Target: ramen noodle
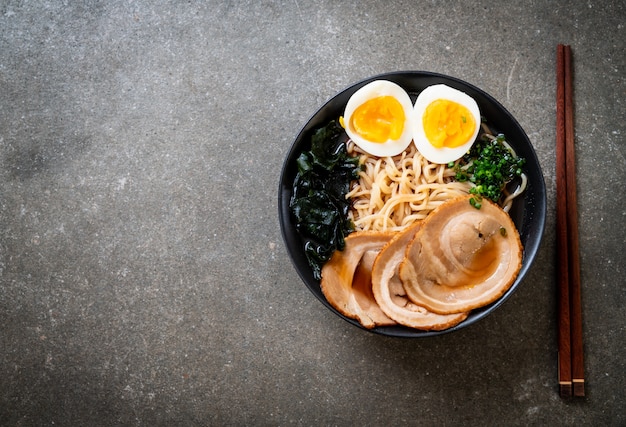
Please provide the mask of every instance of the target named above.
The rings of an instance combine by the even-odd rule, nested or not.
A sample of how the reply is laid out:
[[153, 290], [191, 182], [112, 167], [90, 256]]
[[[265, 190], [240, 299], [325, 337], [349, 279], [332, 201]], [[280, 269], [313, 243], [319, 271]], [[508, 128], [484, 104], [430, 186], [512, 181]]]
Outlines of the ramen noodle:
[[[432, 211], [444, 202], [455, 197], [469, 194], [473, 185], [470, 181], [460, 182], [455, 180], [455, 167], [461, 160], [457, 160], [451, 168], [446, 164], [437, 164], [429, 162], [419, 152], [413, 143], [402, 153], [393, 157], [375, 157], [363, 151], [350, 140], [347, 145], [348, 153], [359, 156], [363, 169], [360, 173], [358, 180], [354, 181], [346, 198], [351, 199], [352, 205], [349, 215], [357, 230], [388, 231], [400, 231], [416, 221], [423, 219]], [[500, 204], [507, 213], [512, 205], [512, 200], [525, 190], [527, 179], [523, 173], [519, 184], [513, 192], [503, 191], [503, 199]], [[486, 138], [495, 139], [491, 134], [485, 132]], [[515, 157], [515, 151], [505, 143]], [[462, 167], [467, 168], [469, 164]]]
[[358, 230], [393, 231], [400, 231], [415, 221], [423, 219], [433, 210], [448, 199], [468, 194], [472, 184], [468, 182], [455, 182], [455, 170], [447, 165], [430, 163], [419, 152], [413, 143], [402, 154], [392, 157], [375, 157], [363, 152], [354, 143], [348, 142], [348, 152], [360, 156], [363, 167], [358, 180], [353, 183], [351, 190], [345, 197], [352, 199], [352, 208], [349, 215]]

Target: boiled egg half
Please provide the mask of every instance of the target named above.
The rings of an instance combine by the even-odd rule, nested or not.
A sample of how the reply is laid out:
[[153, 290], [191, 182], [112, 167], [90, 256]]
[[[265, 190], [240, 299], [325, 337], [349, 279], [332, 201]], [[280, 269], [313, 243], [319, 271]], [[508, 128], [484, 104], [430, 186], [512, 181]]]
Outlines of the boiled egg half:
[[438, 84], [427, 87], [418, 95], [413, 110], [412, 122], [413, 130], [413, 137], [416, 147], [427, 160], [434, 163], [444, 164], [456, 160], [461, 157], [470, 149], [478, 134], [480, 126], [480, 112], [476, 101], [465, 93], [443, 84]]
[[412, 101], [406, 91], [398, 85], [392, 82], [384, 80], [377, 80], [363, 86], [352, 95], [346, 106], [343, 117], [340, 118], [340, 122], [353, 142], [363, 150], [370, 154], [381, 157], [392, 156], [399, 154], [407, 148], [413, 139], [413, 131], [410, 121], [412, 119], [413, 107]]

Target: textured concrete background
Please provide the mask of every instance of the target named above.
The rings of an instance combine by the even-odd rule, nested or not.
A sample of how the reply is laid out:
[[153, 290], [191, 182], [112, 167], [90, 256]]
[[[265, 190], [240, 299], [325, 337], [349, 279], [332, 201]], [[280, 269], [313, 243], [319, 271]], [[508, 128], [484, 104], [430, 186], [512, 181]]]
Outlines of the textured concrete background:
[[[626, 425], [625, 330], [625, 183], [626, 7], [622, 1], [474, 1], [285, 1], [171, 2], [126, 1], [92, 2], [0, 1], [0, 425], [462, 425]], [[307, 291], [288, 259], [277, 222], [277, 187], [282, 161], [301, 126], [329, 98], [352, 83], [375, 74], [401, 70], [426, 70], [452, 75], [485, 89], [515, 115], [537, 149], [548, 189], [549, 210], [545, 237], [536, 263], [517, 293], [490, 317], [459, 332], [432, 339], [406, 340], [381, 337], [355, 328], [328, 311]], [[554, 203], [555, 199], [555, 55], [557, 42], [571, 44], [574, 53], [576, 118], [587, 398], [564, 402], [557, 394]]]

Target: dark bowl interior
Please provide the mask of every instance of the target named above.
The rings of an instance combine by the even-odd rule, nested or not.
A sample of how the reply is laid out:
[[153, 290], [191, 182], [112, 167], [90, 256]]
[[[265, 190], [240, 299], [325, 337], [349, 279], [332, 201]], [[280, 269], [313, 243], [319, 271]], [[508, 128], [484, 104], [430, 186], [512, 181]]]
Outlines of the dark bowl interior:
[[301, 152], [310, 148], [310, 136], [315, 129], [342, 115], [346, 104], [351, 95], [364, 85], [374, 80], [383, 79], [397, 83], [406, 90], [414, 101], [419, 93], [428, 86], [442, 83], [462, 91], [474, 98], [478, 104], [482, 115], [487, 119], [487, 123], [494, 131], [504, 133], [508, 141], [518, 154], [526, 159], [525, 172], [528, 178], [528, 186], [522, 197], [516, 199], [509, 213], [518, 229], [524, 247], [522, 267], [515, 282], [503, 296], [492, 304], [472, 311], [466, 320], [455, 326], [443, 331], [422, 331], [402, 326], [379, 327], [366, 330], [387, 336], [404, 337], [423, 337], [439, 335], [461, 329], [480, 320], [504, 303], [519, 286], [535, 258], [544, 231], [546, 212], [546, 191], [543, 175], [535, 152], [526, 134], [514, 117], [497, 101], [483, 90], [458, 79], [436, 73], [413, 71], [388, 73], [372, 77], [355, 84], [342, 91], [327, 102], [315, 113], [298, 134], [284, 162], [280, 178], [278, 200], [281, 231], [290, 257], [300, 277], [313, 294], [329, 309], [353, 325], [365, 329], [356, 320], [348, 318], [337, 311], [327, 301], [321, 291], [319, 281], [314, 278], [303, 249], [303, 242], [296, 229], [289, 208], [289, 203], [292, 193], [292, 185], [297, 171], [296, 160]]

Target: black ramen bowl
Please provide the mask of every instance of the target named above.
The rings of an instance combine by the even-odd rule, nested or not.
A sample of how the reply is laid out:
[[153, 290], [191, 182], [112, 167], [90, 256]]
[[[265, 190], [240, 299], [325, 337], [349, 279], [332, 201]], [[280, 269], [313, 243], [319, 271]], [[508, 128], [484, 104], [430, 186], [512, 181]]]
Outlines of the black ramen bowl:
[[[349, 87], [339, 93], [324, 104], [310, 119], [298, 134], [285, 160], [280, 178], [278, 200], [281, 231], [290, 257], [301, 279], [314, 295], [330, 310], [350, 323], [358, 327], [378, 334], [397, 337], [427, 337], [452, 332], [473, 324], [488, 315], [504, 303], [516, 290], [523, 280], [536, 256], [544, 231], [547, 205], [545, 183], [538, 159], [530, 141], [524, 131], [514, 117], [495, 99], [484, 91], [459, 79], [431, 72], [409, 71], [389, 73], [371, 77]], [[509, 213], [517, 228], [524, 248], [522, 266], [514, 283], [501, 298], [487, 306], [473, 310], [465, 320], [454, 327], [441, 331], [424, 331], [402, 326], [389, 326], [366, 329], [356, 320], [346, 317], [331, 306], [322, 293], [319, 280], [315, 279], [312, 270], [307, 261], [304, 249], [304, 243], [296, 228], [289, 206], [293, 184], [297, 171], [296, 160], [302, 151], [309, 150], [311, 137], [314, 130], [343, 115], [344, 110], [350, 96], [367, 83], [380, 79], [385, 79], [396, 83], [405, 89], [413, 101], [422, 90], [431, 85], [444, 84], [464, 92], [475, 99], [490, 128], [496, 132], [505, 134], [507, 141], [518, 155], [526, 159], [524, 171], [528, 179], [527, 187], [524, 193], [516, 199]]]

